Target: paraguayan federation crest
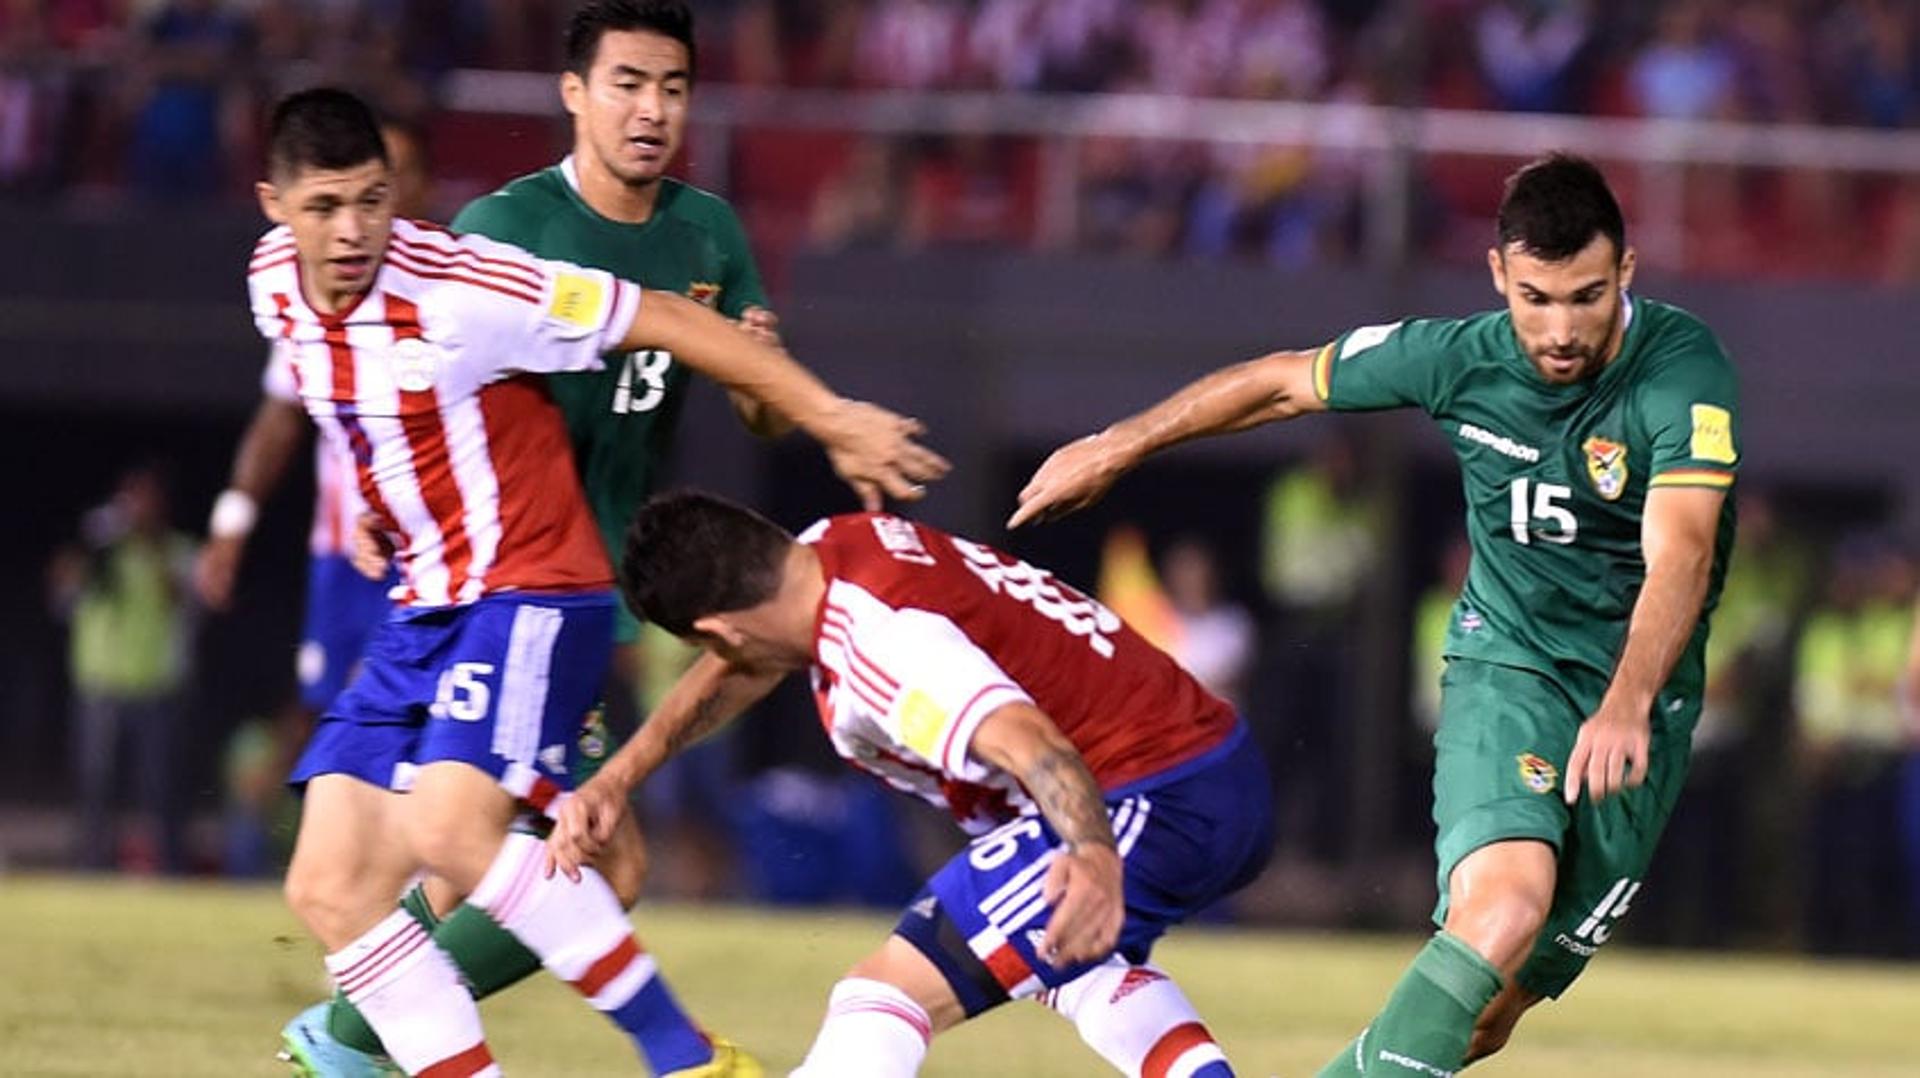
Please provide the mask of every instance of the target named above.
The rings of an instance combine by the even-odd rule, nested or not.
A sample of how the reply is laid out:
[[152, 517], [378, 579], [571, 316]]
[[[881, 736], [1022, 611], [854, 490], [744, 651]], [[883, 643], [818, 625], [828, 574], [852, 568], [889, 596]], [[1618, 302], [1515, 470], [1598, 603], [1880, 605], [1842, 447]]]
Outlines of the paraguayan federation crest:
[[1521, 781], [1531, 791], [1537, 794], [1551, 793], [1558, 781], [1558, 770], [1548, 761], [1533, 753], [1523, 753], [1516, 757]]
[[1628, 477], [1626, 445], [1596, 436], [1586, 440], [1582, 445], [1587, 472], [1596, 490], [1603, 499], [1610, 501], [1618, 499], [1626, 488]]

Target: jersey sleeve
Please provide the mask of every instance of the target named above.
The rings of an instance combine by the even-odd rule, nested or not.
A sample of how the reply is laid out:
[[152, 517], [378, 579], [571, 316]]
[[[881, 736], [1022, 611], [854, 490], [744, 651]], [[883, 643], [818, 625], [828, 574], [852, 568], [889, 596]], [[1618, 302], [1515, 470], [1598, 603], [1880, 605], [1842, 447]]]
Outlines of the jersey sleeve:
[[892, 739], [961, 781], [980, 782], [989, 776], [990, 768], [969, 756], [970, 741], [985, 717], [1008, 703], [1033, 703], [1029, 694], [947, 617], [923, 610], [903, 609], [895, 611], [881, 624], [865, 624], [855, 637], [861, 656], [871, 655], [878, 678], [895, 682], [882, 724]]
[[600, 369], [603, 354], [617, 350], [640, 308], [641, 288], [600, 270], [534, 257], [518, 248], [469, 233], [453, 241], [493, 272], [474, 276], [459, 286], [458, 301], [470, 345], [484, 349], [496, 370], [547, 373]]
[[1732, 488], [1741, 457], [1737, 379], [1732, 366], [1708, 330], [1699, 326], [1686, 337], [1682, 347], [1669, 356], [1641, 397], [1642, 417], [1651, 438], [1652, 452], [1649, 486], [1681, 486], [1725, 489]]
[[1458, 320], [1421, 319], [1360, 327], [1339, 336], [1316, 355], [1313, 366], [1315, 393], [1334, 411], [1365, 411], [1415, 406], [1434, 412], [1444, 381], [1446, 359], [1461, 330]]
[[284, 343], [276, 341], [269, 349], [268, 358], [261, 375], [261, 388], [264, 396], [285, 403], [299, 403], [297, 386], [292, 367], [291, 353]]
[[718, 300], [718, 311], [730, 318], [739, 318], [747, 308], [755, 306], [765, 307], [769, 306], [761, 276], [742, 225], [733, 209], [722, 202], [715, 213], [714, 234], [723, 256], [725, 268]]

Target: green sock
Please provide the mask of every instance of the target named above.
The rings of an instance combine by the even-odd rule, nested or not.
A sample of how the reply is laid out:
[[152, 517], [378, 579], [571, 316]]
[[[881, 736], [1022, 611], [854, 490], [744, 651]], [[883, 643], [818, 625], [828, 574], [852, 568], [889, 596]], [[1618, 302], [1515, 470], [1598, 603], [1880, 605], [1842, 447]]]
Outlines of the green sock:
[[[1359, 1074], [1451, 1076], [1461, 1069], [1477, 1018], [1505, 983], [1499, 971], [1459, 938], [1443, 931], [1436, 933], [1418, 955], [1391, 994], [1382, 1012], [1362, 1035], [1365, 1062]], [[1351, 1047], [1321, 1075], [1354, 1075]]]
[[[463, 904], [443, 920], [434, 916], [423, 889], [417, 885], [402, 898], [400, 906], [433, 934], [434, 940], [455, 962], [476, 999], [486, 997], [541, 970], [541, 960], [483, 912]], [[376, 1033], [342, 993], [336, 992], [329, 1011], [328, 1032], [341, 1044], [369, 1054], [384, 1054], [384, 1048]]]

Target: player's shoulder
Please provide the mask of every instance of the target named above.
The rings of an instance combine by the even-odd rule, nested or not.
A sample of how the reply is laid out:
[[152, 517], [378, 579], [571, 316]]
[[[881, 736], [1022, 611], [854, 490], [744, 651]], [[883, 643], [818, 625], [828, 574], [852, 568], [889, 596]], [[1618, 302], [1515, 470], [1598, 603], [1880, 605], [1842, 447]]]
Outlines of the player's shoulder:
[[663, 180], [660, 201], [661, 212], [668, 216], [682, 220], [708, 230], [721, 231], [738, 231], [741, 226], [736, 212], [729, 202], [719, 195], [683, 181], [668, 177]]
[[256, 242], [250, 256], [249, 267], [250, 275], [266, 272], [283, 265], [291, 264], [296, 257], [295, 242], [290, 228], [285, 225], [278, 225], [267, 230]]
[[492, 192], [470, 201], [456, 216], [452, 224], [456, 231], [514, 235], [533, 229], [555, 212], [565, 208], [568, 201], [564, 178], [557, 167], [550, 166], [514, 179]]
[[1644, 346], [1649, 362], [1646, 366], [1648, 377], [1660, 377], [1675, 371], [1693, 374], [1731, 374], [1733, 365], [1720, 341], [1705, 321], [1690, 311], [1676, 305], [1655, 300], [1636, 297], [1635, 317], [1646, 319], [1646, 340]]
[[964, 547], [952, 537], [931, 526], [885, 512], [862, 512], [833, 516], [819, 521], [798, 536], [798, 541], [813, 546], [821, 556], [829, 576], [855, 583], [877, 594], [900, 597], [902, 588], [917, 587], [957, 566]]

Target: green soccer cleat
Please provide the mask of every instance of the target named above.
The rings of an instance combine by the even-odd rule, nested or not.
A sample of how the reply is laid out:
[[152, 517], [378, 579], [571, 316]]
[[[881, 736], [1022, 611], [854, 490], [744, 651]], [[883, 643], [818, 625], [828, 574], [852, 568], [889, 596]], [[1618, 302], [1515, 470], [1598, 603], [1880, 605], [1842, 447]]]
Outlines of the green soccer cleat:
[[300, 1078], [389, 1078], [402, 1075], [402, 1071], [384, 1056], [371, 1055], [337, 1042], [328, 1030], [329, 1002], [321, 1002], [303, 1011], [288, 1022], [282, 1032], [282, 1048], [276, 1058], [291, 1065], [293, 1073]]
[[708, 1039], [713, 1051], [713, 1058], [706, 1063], [662, 1074], [659, 1078], [765, 1078], [765, 1070], [757, 1060], [738, 1046], [720, 1037], [708, 1035]]

